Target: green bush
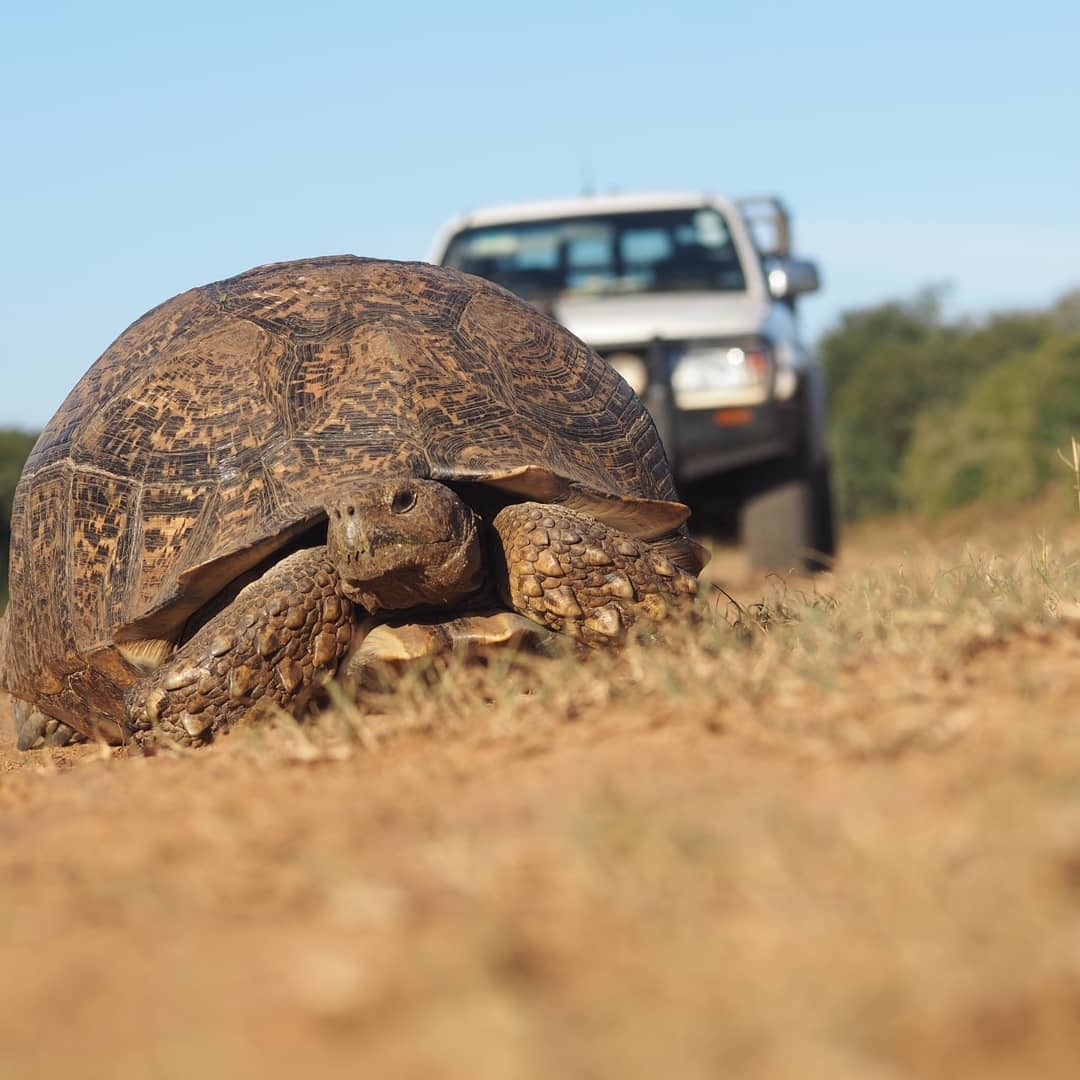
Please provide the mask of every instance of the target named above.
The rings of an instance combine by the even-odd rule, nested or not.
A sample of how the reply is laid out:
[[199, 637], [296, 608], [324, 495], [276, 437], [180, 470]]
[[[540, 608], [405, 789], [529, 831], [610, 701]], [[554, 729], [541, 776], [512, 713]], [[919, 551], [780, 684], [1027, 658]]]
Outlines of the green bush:
[[977, 500], [1002, 506], [1039, 493], [1062, 470], [1056, 454], [1080, 428], [1080, 335], [1050, 341], [1033, 353], [1013, 356], [976, 381], [965, 399], [955, 407], [925, 411], [920, 417], [902, 469], [900, 488], [906, 503], [927, 516], [935, 516], [960, 505]]
[[11, 511], [15, 488], [25, 460], [33, 446], [36, 436], [25, 432], [8, 429], [0, 429], [0, 605], [6, 603], [8, 574]]
[[[1067, 296], [1054, 311], [1000, 315], [985, 324], [947, 323], [941, 317], [940, 294], [930, 289], [909, 303], [893, 302], [845, 315], [839, 327], [825, 337], [819, 347], [829, 386], [830, 440], [835, 467], [835, 484], [840, 512], [847, 519], [911, 508], [927, 508], [926, 488], [917, 481], [919, 470], [934, 465], [934, 453], [944, 453], [945, 429], [965, 424], [963, 436], [947, 441], [956, 465], [948, 499], [959, 499], [965, 490], [982, 490], [979, 469], [985, 455], [974, 446], [991, 436], [977, 415], [957, 413], [979, 382], [1001, 366], [1034, 354], [1048, 341], [1065, 340], [1065, 329], [1075, 317], [1076, 304]], [[1011, 478], [1013, 488], [1027, 490], [1037, 477], [1025, 478], [1021, 471]], [[916, 462], [907, 463], [917, 436], [920, 446]]]

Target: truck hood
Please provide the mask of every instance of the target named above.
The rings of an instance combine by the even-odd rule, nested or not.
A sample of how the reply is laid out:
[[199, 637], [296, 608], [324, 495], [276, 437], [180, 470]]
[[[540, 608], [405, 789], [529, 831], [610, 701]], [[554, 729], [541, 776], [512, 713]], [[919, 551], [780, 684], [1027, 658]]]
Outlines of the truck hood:
[[689, 293], [566, 298], [555, 301], [549, 310], [554, 318], [594, 348], [645, 343], [657, 337], [672, 340], [738, 337], [760, 332], [768, 316], [769, 305], [744, 293], [695, 292]]

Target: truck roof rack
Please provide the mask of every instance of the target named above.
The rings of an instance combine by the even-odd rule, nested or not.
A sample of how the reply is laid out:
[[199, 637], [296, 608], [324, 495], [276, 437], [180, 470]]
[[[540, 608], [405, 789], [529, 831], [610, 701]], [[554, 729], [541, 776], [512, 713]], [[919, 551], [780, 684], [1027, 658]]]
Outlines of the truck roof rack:
[[735, 198], [734, 202], [748, 223], [756, 245], [763, 256], [790, 256], [792, 245], [792, 235], [791, 216], [787, 208], [780, 198], [774, 195], [754, 195]]

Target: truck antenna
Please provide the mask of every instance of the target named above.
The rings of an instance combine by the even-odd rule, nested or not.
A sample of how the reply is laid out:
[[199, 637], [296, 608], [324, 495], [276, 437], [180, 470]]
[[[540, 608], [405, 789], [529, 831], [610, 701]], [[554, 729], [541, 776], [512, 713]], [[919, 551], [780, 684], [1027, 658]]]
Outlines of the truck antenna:
[[581, 193], [583, 197], [592, 197], [595, 193], [595, 184], [591, 164], [588, 158], [582, 158], [580, 171], [581, 177]]

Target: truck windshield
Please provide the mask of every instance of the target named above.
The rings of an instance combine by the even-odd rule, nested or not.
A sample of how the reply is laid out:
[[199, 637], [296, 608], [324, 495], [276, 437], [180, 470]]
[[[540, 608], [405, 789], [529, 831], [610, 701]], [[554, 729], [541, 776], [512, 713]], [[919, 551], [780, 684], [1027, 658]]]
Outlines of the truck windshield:
[[712, 208], [684, 209], [601, 215], [500, 224], [464, 230], [453, 238], [443, 259], [445, 265], [492, 280], [530, 301], [572, 296], [698, 291], [736, 291], [745, 289], [745, 279], [724, 217]]

